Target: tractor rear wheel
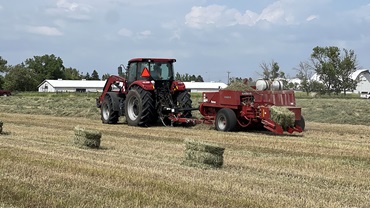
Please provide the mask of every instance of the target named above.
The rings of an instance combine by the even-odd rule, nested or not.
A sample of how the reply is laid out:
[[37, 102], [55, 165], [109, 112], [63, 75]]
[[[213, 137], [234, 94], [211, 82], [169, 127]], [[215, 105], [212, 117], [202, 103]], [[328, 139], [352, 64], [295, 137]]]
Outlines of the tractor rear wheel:
[[[176, 99], [177, 99], [177, 103], [179, 108], [184, 109], [188, 109], [192, 108], [192, 101], [189, 93], [187, 92], [189, 91], [182, 91], [184, 92], [179, 92]], [[192, 116], [191, 110], [187, 110], [182, 112], [182, 117], [185, 118], [191, 118]]]
[[215, 126], [218, 131], [231, 131], [235, 128], [237, 121], [237, 119], [235, 114], [233, 110], [226, 108], [222, 108], [224, 109], [219, 110], [216, 116], [215, 125]]
[[129, 92], [127, 95], [125, 102], [125, 114], [128, 125], [133, 126], [145, 126], [152, 122], [155, 118], [155, 109], [154, 100], [151, 93], [150, 92], [145, 90], [140, 87], [133, 87]]
[[119, 112], [113, 110], [113, 100], [108, 94], [104, 99], [101, 105], [101, 117], [102, 123], [107, 124], [116, 124], [118, 121], [119, 116]]
[[296, 120], [295, 123], [295, 125], [297, 125], [301, 127], [302, 131], [305, 129], [305, 121], [303, 116], [301, 114], [301, 119], [300, 120]]

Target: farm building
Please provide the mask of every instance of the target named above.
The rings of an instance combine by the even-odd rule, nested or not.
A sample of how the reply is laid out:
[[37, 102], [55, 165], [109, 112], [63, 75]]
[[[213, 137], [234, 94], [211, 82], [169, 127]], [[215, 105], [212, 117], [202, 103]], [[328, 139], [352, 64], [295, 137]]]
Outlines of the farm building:
[[[358, 80], [359, 81], [356, 88], [353, 92], [353, 93], [364, 94], [370, 94], [370, 73], [368, 69], [361, 69], [357, 70], [351, 74], [351, 78], [354, 80]], [[320, 82], [320, 76], [315, 73], [311, 78], [311, 80], [315, 80]]]
[[215, 92], [221, 89], [223, 89], [227, 87], [228, 86], [224, 83], [218, 82], [184, 82], [186, 88], [191, 90], [191, 92]]
[[38, 90], [40, 92], [102, 92], [103, 88], [105, 84], [105, 81], [93, 80], [63, 80], [60, 79], [56, 80], [44, 80], [40, 85], [39, 83]]
[[368, 69], [362, 69], [354, 72], [351, 76], [352, 79], [354, 80], [358, 79], [359, 81], [357, 85], [356, 89], [353, 93], [368, 94], [370, 93], [370, 73]]
[[[106, 81], [86, 80], [64, 80], [58, 79], [60, 80], [44, 80], [38, 87], [38, 92], [102, 92], [104, 86]], [[184, 82], [186, 88], [193, 92], [210, 92], [217, 91], [228, 86], [224, 83], [216, 82]]]

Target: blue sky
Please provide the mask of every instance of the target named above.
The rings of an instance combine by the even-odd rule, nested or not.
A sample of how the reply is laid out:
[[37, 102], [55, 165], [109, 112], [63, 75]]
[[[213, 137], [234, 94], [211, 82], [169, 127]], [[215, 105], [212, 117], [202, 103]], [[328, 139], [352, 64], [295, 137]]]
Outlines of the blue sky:
[[106, 73], [117, 74], [117, 67], [121, 64], [125, 65], [130, 58], [139, 57], [162, 57], [177, 58], [176, 71], [182, 74], [186, 73], [200, 75], [207, 81], [220, 81], [227, 82], [227, 71], [231, 72], [230, 77], [247, 77], [258, 78], [261, 63], [275, 61], [279, 63], [281, 70], [292, 77], [297, 73], [293, 69], [302, 61], [308, 60], [314, 46], [337, 46], [341, 48], [353, 49], [357, 55], [359, 67], [370, 69], [370, 0], [261, 0], [257, 1], [245, 0], [234, 1], [224, 0], [129, 0], [34, 0], [30, 1], [18, 0], [0, 0], [0, 55], [12, 65], [18, 64], [29, 58], [46, 54], [55, 54], [63, 59], [65, 67], [73, 67], [84, 73], [97, 70], [100, 76]]

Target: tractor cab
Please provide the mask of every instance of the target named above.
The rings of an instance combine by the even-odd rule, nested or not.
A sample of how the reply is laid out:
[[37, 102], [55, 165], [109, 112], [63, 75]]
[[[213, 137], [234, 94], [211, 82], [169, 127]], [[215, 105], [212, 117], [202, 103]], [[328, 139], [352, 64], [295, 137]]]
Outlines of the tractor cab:
[[173, 62], [177, 61], [174, 59], [149, 59], [137, 58], [135, 59], [131, 59], [128, 63], [127, 72], [127, 79], [128, 85], [138, 80], [153, 81], [165, 80], [169, 81], [173, 81], [174, 75]]

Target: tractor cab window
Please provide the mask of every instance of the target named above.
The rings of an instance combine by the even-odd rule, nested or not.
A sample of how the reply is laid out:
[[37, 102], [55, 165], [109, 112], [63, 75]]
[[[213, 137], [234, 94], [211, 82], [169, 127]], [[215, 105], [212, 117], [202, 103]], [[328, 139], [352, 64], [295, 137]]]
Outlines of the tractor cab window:
[[135, 62], [131, 62], [133, 63], [130, 63], [128, 70], [128, 82], [132, 82], [136, 80], [137, 80], [137, 63]]
[[172, 64], [167, 62], [151, 62], [150, 65], [150, 73], [154, 80], [168, 80], [173, 76], [172, 71]]

